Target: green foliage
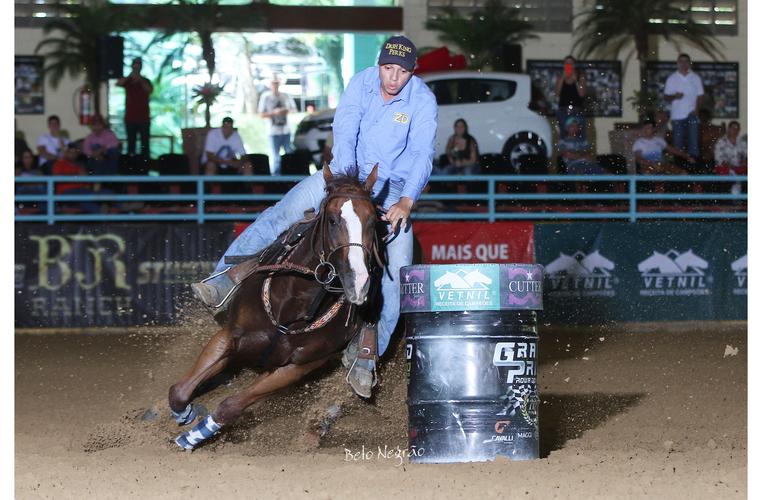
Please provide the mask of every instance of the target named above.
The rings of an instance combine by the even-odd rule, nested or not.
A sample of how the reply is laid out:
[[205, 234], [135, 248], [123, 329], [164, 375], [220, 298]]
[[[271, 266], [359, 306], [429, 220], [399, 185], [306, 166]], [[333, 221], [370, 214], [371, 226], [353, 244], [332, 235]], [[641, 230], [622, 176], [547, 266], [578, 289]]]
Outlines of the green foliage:
[[438, 18], [431, 18], [426, 21], [425, 27], [430, 30], [439, 32], [439, 39], [460, 49], [467, 59], [469, 67], [476, 69], [497, 66], [500, 48], [507, 44], [517, 44], [526, 40], [540, 38], [531, 32], [534, 28], [532, 24], [522, 19], [518, 8], [513, 8], [503, 0], [489, 0], [484, 6], [477, 9], [468, 17], [461, 16], [456, 8], [448, 7], [444, 8], [444, 15]]
[[85, 75], [85, 82], [94, 90], [98, 105], [100, 83], [97, 62], [97, 39], [103, 36], [122, 31], [132, 22], [131, 18], [115, 16], [109, 3], [101, 3], [87, 4], [60, 4], [62, 17], [54, 18], [45, 23], [43, 30], [45, 35], [49, 35], [36, 46], [35, 53], [43, 55], [45, 59], [44, 73], [53, 88], [57, 88], [66, 74], [75, 79]]

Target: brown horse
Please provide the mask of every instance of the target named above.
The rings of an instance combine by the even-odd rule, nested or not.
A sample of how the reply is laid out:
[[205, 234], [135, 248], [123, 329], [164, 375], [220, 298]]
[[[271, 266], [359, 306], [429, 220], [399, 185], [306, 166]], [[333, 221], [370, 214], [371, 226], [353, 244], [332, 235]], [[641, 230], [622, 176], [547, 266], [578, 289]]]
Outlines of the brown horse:
[[[237, 288], [224, 325], [209, 341], [194, 364], [169, 391], [169, 406], [179, 424], [190, 424], [197, 416], [191, 402], [192, 395], [198, 386], [216, 376], [228, 367], [252, 367], [263, 372], [246, 390], [222, 400], [213, 414], [206, 415], [191, 430], [181, 433], [175, 441], [183, 449], [192, 449], [224, 427], [233, 424], [247, 407], [273, 393], [294, 383], [344, 349], [360, 328], [371, 283], [372, 264], [377, 242], [375, 228], [378, 214], [369, 194], [378, 175], [376, 166], [363, 184], [352, 178], [333, 177], [325, 164], [326, 196], [316, 217], [286, 231], [271, 248], [280, 249], [280, 262], [262, 256], [256, 263], [256, 269]], [[298, 234], [300, 225], [310, 227], [299, 241], [290, 243], [289, 235]], [[337, 278], [342, 288], [334, 286]]]

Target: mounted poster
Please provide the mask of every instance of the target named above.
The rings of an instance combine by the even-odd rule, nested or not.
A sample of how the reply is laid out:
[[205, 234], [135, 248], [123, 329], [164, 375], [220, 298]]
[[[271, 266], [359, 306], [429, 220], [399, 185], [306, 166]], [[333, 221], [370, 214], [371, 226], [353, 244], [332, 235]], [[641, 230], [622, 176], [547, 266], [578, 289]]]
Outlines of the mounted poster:
[[[586, 78], [587, 84], [587, 92], [585, 102], [585, 112], [586, 116], [609, 117], [622, 117], [622, 70], [620, 61], [577, 61], [576, 65], [580, 68]], [[559, 96], [555, 93], [555, 83], [557, 78], [563, 71], [563, 60], [528, 60], [526, 66], [532, 82], [534, 91], [542, 92], [542, 96], [532, 95], [532, 102], [545, 102], [545, 107], [541, 111], [546, 114], [551, 115], [556, 114]]]
[[44, 114], [44, 90], [43, 67], [43, 58], [39, 56], [17, 56], [15, 58], [15, 114], [19, 115]]
[[[713, 118], [725, 118], [730, 119], [739, 117], [739, 64], [735, 62], [692, 62], [692, 70], [699, 75], [703, 83], [706, 99], [710, 99], [710, 107]], [[676, 71], [676, 63], [672, 61], [649, 61], [647, 65], [647, 84], [650, 92], [656, 92], [660, 97], [660, 108], [669, 109], [669, 104], [664, 99], [663, 92], [665, 83], [669, 75]]]

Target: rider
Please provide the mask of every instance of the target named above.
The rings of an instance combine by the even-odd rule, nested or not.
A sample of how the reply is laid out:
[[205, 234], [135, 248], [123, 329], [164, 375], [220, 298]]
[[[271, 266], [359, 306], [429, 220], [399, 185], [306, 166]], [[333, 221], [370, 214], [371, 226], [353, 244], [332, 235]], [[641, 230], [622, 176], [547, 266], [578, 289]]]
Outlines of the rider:
[[[334, 142], [330, 171], [336, 175], [357, 174], [362, 182], [378, 163], [378, 179], [372, 190], [373, 201], [388, 209], [382, 219], [390, 223], [392, 235], [387, 247], [387, 262], [381, 285], [383, 304], [375, 335], [374, 328], [364, 328], [358, 345], [356, 337], [347, 352], [352, 353], [356, 344], [358, 355], [354, 361], [346, 355], [343, 360], [350, 369], [347, 380], [358, 395], [369, 398], [376, 381], [374, 374], [377, 358], [373, 353], [376, 346], [380, 357], [384, 354], [399, 318], [399, 268], [411, 264], [413, 255], [413, 235], [409, 217], [410, 212], [426, 185], [431, 171], [437, 123], [437, 106], [435, 96], [421, 79], [413, 75], [417, 53], [415, 45], [405, 36], [392, 36], [382, 46], [377, 65], [361, 71], [352, 78], [341, 98], [333, 122]], [[269, 245], [295, 222], [302, 219], [306, 210], [312, 208], [317, 211], [325, 195], [325, 182], [321, 171], [296, 184], [278, 203], [264, 211], [229, 247], [218, 263], [213, 276], [192, 286], [200, 299], [218, 312], [224, 309], [235, 284], [225, 271], [229, 268], [224, 257], [253, 255]]]

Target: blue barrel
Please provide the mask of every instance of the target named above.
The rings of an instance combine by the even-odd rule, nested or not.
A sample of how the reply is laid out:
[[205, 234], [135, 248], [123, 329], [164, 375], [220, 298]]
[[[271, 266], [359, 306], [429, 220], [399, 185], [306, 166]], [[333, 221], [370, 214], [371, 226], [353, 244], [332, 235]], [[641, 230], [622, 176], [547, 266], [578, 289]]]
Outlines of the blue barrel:
[[406, 324], [406, 357], [410, 365], [408, 395], [410, 461], [418, 463], [433, 463], [487, 461], [502, 456], [512, 460], [534, 459], [539, 457], [537, 365], [537, 310], [542, 310], [543, 267], [535, 264], [462, 264], [458, 265], [422, 265], [406, 266], [401, 269], [401, 308]]

